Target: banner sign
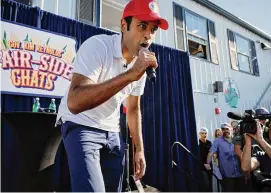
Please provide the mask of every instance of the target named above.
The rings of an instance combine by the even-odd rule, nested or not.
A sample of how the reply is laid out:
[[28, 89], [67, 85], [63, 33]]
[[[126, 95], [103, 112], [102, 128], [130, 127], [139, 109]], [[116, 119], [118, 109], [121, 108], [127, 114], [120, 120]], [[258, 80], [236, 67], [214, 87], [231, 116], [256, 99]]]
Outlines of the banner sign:
[[17, 94], [40, 95], [53, 96], [60, 97], [64, 95], [66, 90], [70, 83], [71, 77], [71, 72], [76, 54], [76, 50], [75, 49], [76, 43], [75, 39], [70, 38], [48, 32], [35, 29], [2, 21], [1, 22], [1, 50], [0, 54], [1, 68], [1, 92], [7, 92]]

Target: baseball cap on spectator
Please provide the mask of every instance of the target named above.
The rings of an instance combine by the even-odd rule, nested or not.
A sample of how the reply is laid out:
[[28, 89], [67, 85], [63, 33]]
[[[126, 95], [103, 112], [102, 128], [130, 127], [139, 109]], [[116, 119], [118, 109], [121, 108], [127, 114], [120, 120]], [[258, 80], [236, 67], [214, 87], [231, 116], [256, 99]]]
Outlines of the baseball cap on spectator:
[[260, 108], [255, 110], [255, 115], [258, 115], [269, 114], [269, 112], [266, 108], [262, 107]]
[[159, 21], [158, 27], [159, 27], [164, 30], [167, 30], [169, 25], [168, 26], [168, 22], [159, 15], [159, 7], [156, 1], [157, 0], [130, 0], [128, 4], [125, 7], [123, 13], [123, 18], [130, 16], [132, 16], [140, 20], [145, 21]]
[[199, 132], [202, 133], [208, 133], [208, 129], [205, 127], [201, 127]]
[[232, 129], [231, 125], [228, 123], [222, 123], [221, 125], [221, 129], [226, 129], [224, 128]]

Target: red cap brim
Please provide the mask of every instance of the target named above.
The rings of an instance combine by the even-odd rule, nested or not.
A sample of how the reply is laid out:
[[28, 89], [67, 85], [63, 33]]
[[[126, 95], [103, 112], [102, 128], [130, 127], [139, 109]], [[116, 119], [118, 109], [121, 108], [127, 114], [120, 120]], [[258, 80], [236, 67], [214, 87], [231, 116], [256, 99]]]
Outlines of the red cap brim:
[[138, 15], [132, 15], [136, 18], [143, 21], [154, 21], [158, 20], [159, 22], [158, 28], [159, 27], [164, 30], [167, 30], [169, 26], [167, 20], [166, 20], [155, 14], [142, 14]]

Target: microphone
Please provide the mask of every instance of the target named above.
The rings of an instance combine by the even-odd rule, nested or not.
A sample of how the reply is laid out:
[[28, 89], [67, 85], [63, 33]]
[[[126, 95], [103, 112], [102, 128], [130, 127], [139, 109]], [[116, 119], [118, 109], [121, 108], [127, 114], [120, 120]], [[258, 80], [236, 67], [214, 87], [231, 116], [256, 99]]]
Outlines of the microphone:
[[154, 68], [150, 66], [146, 69], [147, 76], [150, 81], [150, 82], [154, 83], [156, 80], [156, 73]]
[[[150, 82], [154, 83], [156, 80], [156, 72], [154, 68], [150, 66], [146, 69], [146, 72], [147, 76], [150, 81]], [[143, 48], [141, 49], [146, 49], [149, 50], [146, 48], [147, 44], [143, 43], [142, 43], [139, 45]]]
[[242, 120], [244, 117], [237, 113], [232, 112], [228, 112], [227, 115], [229, 118], [236, 120]]

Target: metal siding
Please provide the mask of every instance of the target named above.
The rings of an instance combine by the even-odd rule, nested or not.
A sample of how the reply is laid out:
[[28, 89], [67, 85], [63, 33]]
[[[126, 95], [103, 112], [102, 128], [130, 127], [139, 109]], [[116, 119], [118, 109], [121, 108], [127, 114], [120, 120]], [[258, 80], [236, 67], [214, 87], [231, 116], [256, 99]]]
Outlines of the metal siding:
[[[255, 44], [256, 48], [256, 53], [258, 57], [258, 63], [260, 71], [262, 72], [259, 77], [232, 70], [229, 58], [229, 50], [227, 32], [227, 28], [228, 28], [254, 41], [260, 40], [269, 43], [257, 35], [220, 15], [213, 12], [205, 7], [190, 0], [174, 0], [175, 3], [188, 9], [210, 20], [214, 21], [216, 29], [216, 35], [218, 42], [219, 66], [206, 61], [190, 57], [192, 83], [194, 91], [194, 95], [196, 118], [198, 127], [202, 126], [206, 126], [213, 129], [220, 125], [221, 122], [230, 121], [226, 115], [228, 111], [240, 112], [240, 113], [247, 109], [253, 108], [257, 102], [266, 86], [271, 79], [270, 77], [271, 71], [271, 56], [270, 51], [263, 51], [258, 43]], [[231, 108], [225, 101], [223, 93], [214, 94], [210, 92], [210, 86], [216, 81], [223, 81], [230, 76], [236, 83], [240, 91], [240, 99], [238, 103], [238, 108], [236, 109]], [[170, 29], [166, 32], [161, 31], [160, 35], [164, 37], [168, 35], [168, 41], [163, 43], [162, 45], [174, 47], [174, 28], [170, 24]], [[173, 1], [169, 1], [159, 0], [160, 7], [162, 7], [169, 10], [161, 9], [162, 13], [161, 12], [162, 17], [166, 13], [170, 15], [173, 5], [169, 6]], [[270, 109], [271, 91], [268, 90], [262, 100], [262, 104], [269, 105], [266, 108]], [[215, 115], [214, 108], [215, 104], [222, 109], [221, 115]], [[217, 94], [218, 103], [214, 103], [209, 97], [213, 99]], [[157, 43], [161, 43], [158, 40]]]

